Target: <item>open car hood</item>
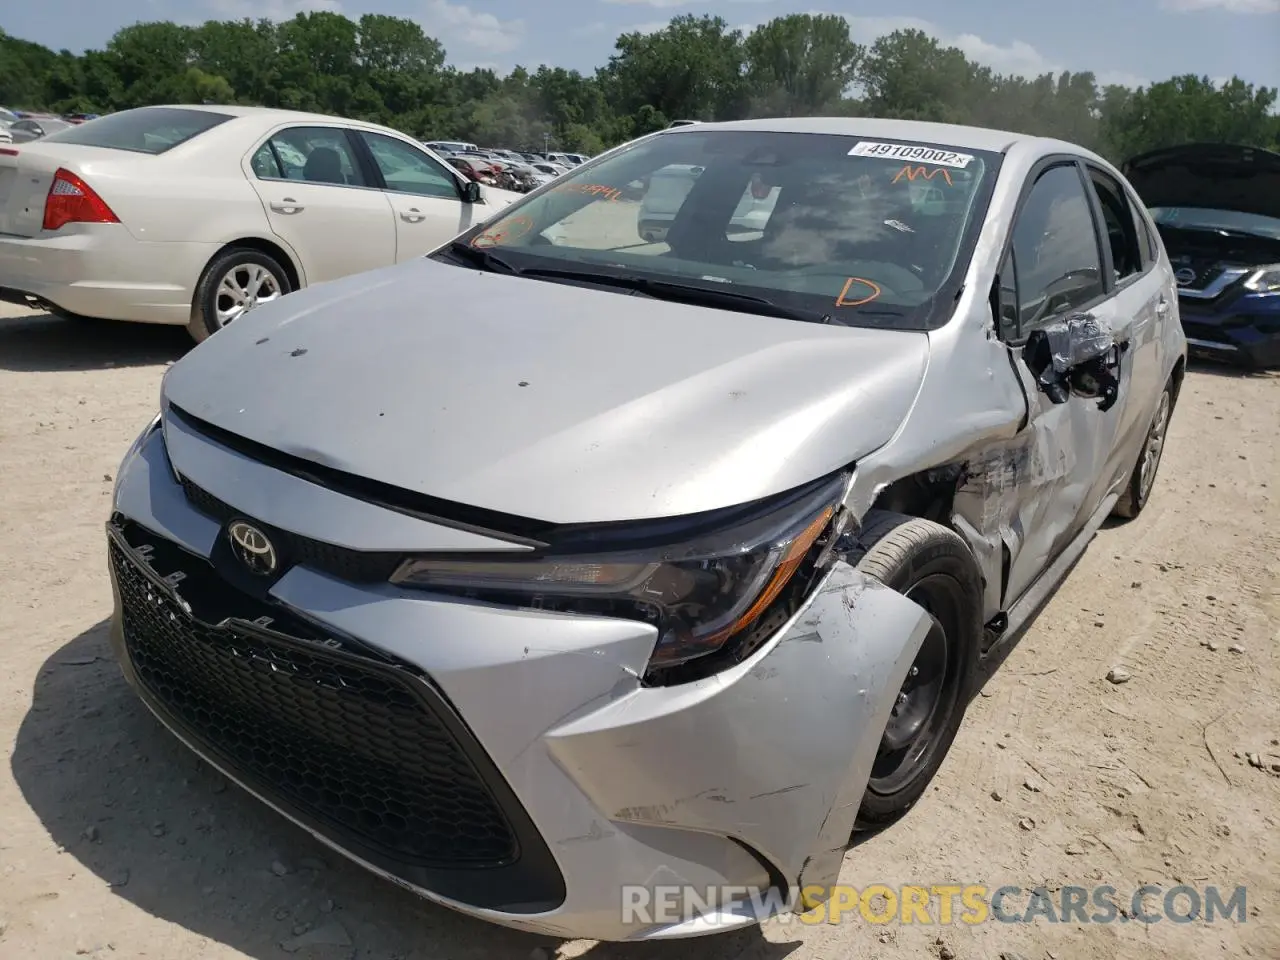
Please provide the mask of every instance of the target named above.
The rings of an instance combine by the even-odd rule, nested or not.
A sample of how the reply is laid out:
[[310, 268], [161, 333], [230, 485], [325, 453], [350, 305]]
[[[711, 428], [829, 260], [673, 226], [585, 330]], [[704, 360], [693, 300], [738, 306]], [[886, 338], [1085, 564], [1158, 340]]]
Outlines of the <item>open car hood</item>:
[[1219, 209], [1266, 216], [1280, 219], [1280, 154], [1259, 148], [1228, 144], [1188, 144], [1153, 151], [1133, 157], [1123, 164], [1122, 171], [1147, 207], [1182, 207]]
[[304, 289], [253, 310], [191, 351], [170, 369], [163, 384], [163, 401], [217, 428], [306, 461], [455, 503], [553, 523], [652, 519], [730, 507], [790, 489], [847, 465], [890, 440], [914, 403], [929, 354], [928, 334], [811, 324], [465, 269], [424, 259]]

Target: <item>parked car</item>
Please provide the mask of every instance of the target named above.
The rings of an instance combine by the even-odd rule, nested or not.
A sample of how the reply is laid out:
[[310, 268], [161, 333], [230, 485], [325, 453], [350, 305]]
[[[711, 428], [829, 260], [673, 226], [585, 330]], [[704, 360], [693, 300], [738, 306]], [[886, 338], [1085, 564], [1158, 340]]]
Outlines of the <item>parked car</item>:
[[560, 176], [567, 172], [566, 168], [558, 164], [547, 162], [538, 162], [531, 165], [535, 170], [544, 175], [553, 178]]
[[427, 141], [424, 145], [431, 149], [441, 156], [449, 154], [462, 153], [469, 151], [473, 151], [477, 149], [476, 145], [468, 142], [452, 141]]
[[485, 184], [496, 185], [498, 172], [493, 163], [476, 157], [464, 155], [454, 155], [446, 158], [446, 162], [461, 173], [468, 180]]
[[[1007, 132], [874, 118], [803, 118], [682, 126], [629, 142], [468, 230], [428, 256], [270, 302], [176, 361], [162, 383], [159, 416], [137, 438], [117, 474], [108, 537], [115, 602], [110, 641], [141, 700], [212, 766], [362, 865], [455, 910], [556, 938], [661, 939], [737, 929], [782, 906], [806, 911], [831, 896], [852, 830], [885, 826], [912, 809], [944, 759], [978, 681], [1072, 567], [1108, 515], [1139, 516], [1151, 493], [1186, 362], [1172, 269], [1132, 188], [1108, 161], [1082, 148]], [[622, 187], [673, 165], [701, 166], [658, 254], [636, 244], [638, 203], [621, 199]], [[731, 239], [734, 202], [758, 173], [780, 194], [760, 237]], [[711, 902], [655, 918], [666, 883]], [[917, 172], [955, 199], [917, 206], [909, 187]]]
[[11, 143], [25, 143], [40, 139], [68, 128], [74, 125], [61, 119], [48, 117], [25, 117], [11, 123], [8, 128]]
[[471, 184], [426, 149], [393, 129], [333, 117], [251, 107], [157, 106], [119, 112], [0, 153], [0, 183], [13, 171], [7, 197], [0, 195], [0, 297], [41, 305], [60, 313], [108, 319], [186, 325], [197, 341], [215, 332], [257, 304], [319, 282], [419, 257], [519, 195]]
[[1158, 150], [1130, 159], [1124, 166], [1125, 173], [1148, 206], [1175, 270], [1181, 319], [1192, 353], [1253, 368], [1280, 367], [1280, 154], [1253, 147], [1228, 144], [1191, 144]]

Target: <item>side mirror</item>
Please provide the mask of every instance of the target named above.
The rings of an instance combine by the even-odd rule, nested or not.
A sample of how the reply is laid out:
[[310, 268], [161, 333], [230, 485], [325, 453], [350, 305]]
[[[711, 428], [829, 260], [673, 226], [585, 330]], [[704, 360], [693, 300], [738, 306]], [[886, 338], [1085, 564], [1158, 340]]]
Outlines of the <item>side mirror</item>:
[[481, 185], [475, 181], [468, 180], [463, 184], [462, 196], [463, 202], [470, 203], [477, 203], [482, 201], [482, 196]]
[[1111, 332], [1090, 314], [1073, 314], [1063, 320], [1048, 324], [1031, 332], [1023, 351], [1023, 357], [1038, 386], [1054, 404], [1065, 403], [1071, 394], [1099, 401], [1099, 410], [1106, 411], [1116, 404], [1118, 389], [1118, 371], [1120, 350]]

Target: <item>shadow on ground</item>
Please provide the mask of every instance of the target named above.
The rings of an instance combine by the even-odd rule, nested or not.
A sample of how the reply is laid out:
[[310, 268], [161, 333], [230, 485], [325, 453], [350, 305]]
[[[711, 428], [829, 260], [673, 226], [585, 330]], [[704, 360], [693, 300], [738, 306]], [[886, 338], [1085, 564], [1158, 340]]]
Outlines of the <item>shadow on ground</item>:
[[[17, 734], [12, 764], [14, 777], [25, 799], [56, 843], [138, 909], [260, 960], [282, 957], [281, 946], [301, 923], [349, 940], [349, 945], [307, 948], [292, 954], [300, 960], [361, 957], [382, 960], [522, 960], [554, 953], [558, 942], [478, 922], [426, 902], [350, 864], [212, 771], [161, 727], [127, 687], [111, 655], [104, 621], [67, 643], [42, 664], [35, 683], [32, 705]], [[782, 960], [798, 943], [771, 943], [753, 929], [716, 938], [638, 945], [594, 944], [584, 955], [591, 960]]]
[[1280, 377], [1280, 369], [1261, 369], [1234, 365], [1224, 362], [1194, 356], [1189, 358], [1187, 369], [1190, 373], [1238, 379], [1264, 379]]
[[177, 359], [194, 345], [188, 333], [182, 327], [106, 321], [59, 319], [44, 312], [12, 317], [0, 317], [0, 369], [17, 372], [56, 371], [77, 371], [158, 364]]

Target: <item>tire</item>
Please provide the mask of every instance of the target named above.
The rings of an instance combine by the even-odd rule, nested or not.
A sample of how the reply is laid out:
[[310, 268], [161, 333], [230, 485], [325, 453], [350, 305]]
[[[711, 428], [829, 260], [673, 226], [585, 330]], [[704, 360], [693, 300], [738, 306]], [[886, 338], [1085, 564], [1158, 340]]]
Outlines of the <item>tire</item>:
[[1174, 404], [1172, 381], [1163, 391], [1141, 447], [1138, 459], [1124, 492], [1113, 508], [1112, 515], [1124, 519], [1135, 519], [1146, 506], [1153, 488], [1161, 459]]
[[847, 560], [861, 572], [923, 605], [934, 617], [934, 627], [927, 636], [899, 696], [905, 699], [887, 723], [855, 824], [855, 831], [877, 829], [892, 823], [907, 813], [924, 793], [947, 754], [966, 712], [980, 655], [982, 632], [982, 577], [967, 543], [953, 531], [932, 521], [883, 511], [871, 511], [867, 516], [856, 547]]
[[246, 247], [230, 247], [217, 254], [207, 266], [196, 288], [188, 331], [196, 342], [202, 341], [259, 303], [276, 299], [293, 291], [287, 272], [275, 258], [259, 250]]

